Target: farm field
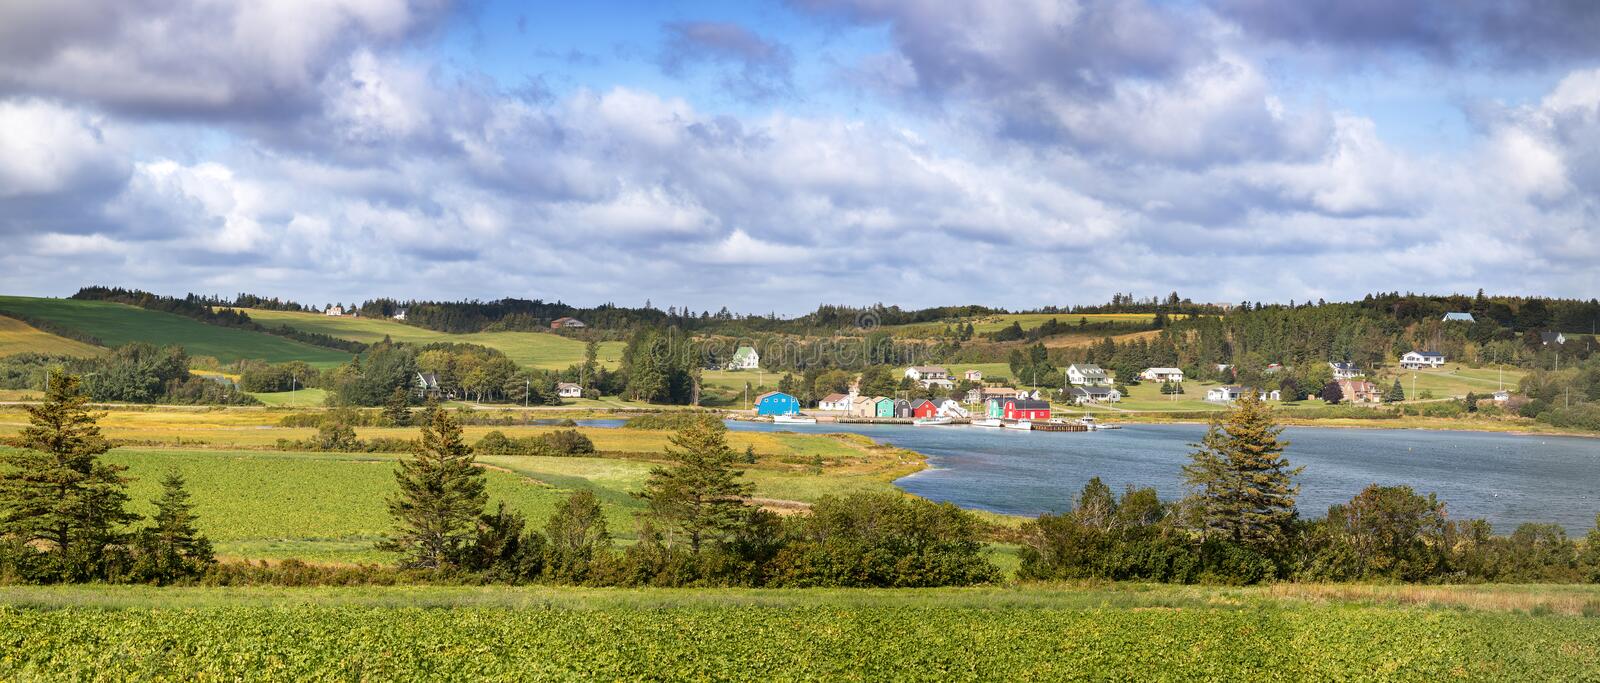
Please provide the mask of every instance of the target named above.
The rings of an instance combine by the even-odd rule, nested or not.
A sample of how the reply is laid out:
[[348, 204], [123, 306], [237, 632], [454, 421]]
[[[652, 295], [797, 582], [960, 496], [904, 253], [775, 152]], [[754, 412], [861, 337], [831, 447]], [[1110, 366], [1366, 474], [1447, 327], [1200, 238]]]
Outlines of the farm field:
[[[703, 680], [1045, 680], [1072, 679], [1157, 680], [1584, 680], [1600, 666], [1600, 631], [1593, 618], [1552, 612], [1562, 598], [1593, 606], [1600, 594], [1591, 589], [1473, 588], [1489, 607], [1449, 607], [1452, 590], [1432, 591], [1442, 607], [1422, 607], [1317, 590], [1129, 585], [903, 590], [614, 589], [421, 587], [289, 589], [282, 588], [0, 587], [0, 630], [29, 644], [0, 655], [0, 678], [303, 679], [321, 678], [456, 680], [465, 677], [528, 680], [669, 678]], [[1496, 599], [1508, 605], [1546, 605], [1534, 609], [1495, 608]]]
[[[1435, 398], [1459, 397], [1464, 396], [1470, 391], [1480, 395], [1491, 394], [1501, 386], [1499, 379], [1500, 374], [1494, 367], [1472, 368], [1459, 364], [1449, 363], [1439, 369], [1412, 371], [1390, 368], [1387, 373], [1374, 381], [1386, 389], [1398, 376], [1409, 399], [1414, 399], [1412, 375], [1415, 374], [1415, 393], [1431, 392]], [[1503, 371], [1504, 387], [1515, 392], [1518, 383], [1525, 374], [1522, 370], [1508, 367]]]
[[[543, 332], [486, 332], [459, 334], [440, 332], [385, 319], [345, 317], [332, 317], [315, 313], [243, 309], [253, 319], [267, 326], [287, 325], [298, 329], [366, 343], [381, 341], [386, 335], [397, 342], [420, 344], [439, 342], [472, 343], [499, 349], [521, 366], [545, 369], [563, 369], [583, 362], [585, 342]], [[601, 342], [599, 353], [599, 362], [609, 367], [615, 367], [620, 363], [624, 342]]]
[[224, 363], [247, 359], [259, 359], [274, 362], [302, 360], [319, 367], [332, 367], [348, 360], [350, 354], [258, 332], [211, 325], [180, 316], [110, 302], [6, 296], [0, 296], [0, 310], [49, 321], [94, 337], [109, 347], [139, 341], [161, 345], [180, 344], [193, 356], [212, 356]]
[[284, 392], [250, 393], [256, 398], [269, 407], [313, 407], [325, 405], [327, 393], [324, 389], [316, 388]]
[[[220, 556], [247, 559], [298, 559], [323, 563], [375, 563], [391, 559], [371, 547], [390, 525], [384, 501], [394, 490], [393, 467], [401, 455], [374, 453], [304, 453], [270, 450], [279, 438], [303, 439], [315, 435], [315, 429], [274, 427], [283, 411], [256, 409], [200, 410], [110, 410], [100, 422], [107, 437], [146, 445], [114, 449], [105, 460], [128, 467], [135, 511], [148, 514], [162, 475], [174, 467], [188, 479], [202, 530], [215, 541]], [[613, 535], [626, 540], [634, 536], [633, 514], [644, 506], [632, 493], [641, 489], [671, 433], [651, 430], [579, 428], [606, 457], [479, 456], [478, 461], [488, 468], [490, 496], [525, 514], [533, 526], [542, 526], [555, 506], [571, 491], [592, 490], [602, 501]], [[898, 449], [879, 447], [864, 437], [745, 432], [731, 432], [728, 439], [735, 450], [755, 449], [757, 463], [741, 465], [758, 498], [806, 503], [827, 494], [860, 491], [894, 491], [892, 480], [922, 467], [921, 457]], [[27, 420], [20, 408], [0, 409], [0, 435], [13, 435]], [[415, 438], [415, 428], [357, 428], [358, 437]], [[530, 436], [556, 429], [550, 426], [496, 428], [512, 436]], [[470, 425], [464, 429], [470, 443], [494, 428]]]
[[97, 355], [103, 352], [102, 348], [42, 331], [16, 319], [0, 316], [0, 357], [24, 353], [35, 353], [84, 357]]

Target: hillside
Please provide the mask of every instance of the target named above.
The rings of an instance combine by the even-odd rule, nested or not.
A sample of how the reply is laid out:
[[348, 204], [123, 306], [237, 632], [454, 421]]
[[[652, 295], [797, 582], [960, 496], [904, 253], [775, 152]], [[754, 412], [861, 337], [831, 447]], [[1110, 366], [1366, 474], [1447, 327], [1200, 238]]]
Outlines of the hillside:
[[898, 338], [922, 338], [939, 336], [949, 327], [971, 323], [974, 331], [978, 335], [993, 333], [1017, 323], [1024, 331], [1036, 328], [1053, 318], [1063, 325], [1076, 326], [1081, 322], [1085, 324], [1106, 324], [1131, 327], [1148, 326], [1155, 317], [1155, 313], [1088, 313], [1084, 314], [1062, 312], [1050, 313], [1003, 314], [957, 318], [940, 322], [888, 325], [883, 328]]
[[184, 317], [115, 303], [66, 299], [0, 296], [0, 311], [42, 320], [94, 337], [108, 347], [133, 342], [147, 342], [159, 345], [181, 344], [191, 356], [212, 356], [225, 363], [247, 359], [258, 359], [274, 362], [302, 360], [316, 366], [334, 366], [349, 359], [350, 354], [253, 331], [210, 325]]
[[[563, 369], [583, 362], [585, 342], [544, 332], [483, 332], [456, 334], [435, 331], [386, 319], [348, 316], [332, 317], [321, 314], [253, 309], [247, 309], [246, 313], [254, 320], [268, 326], [286, 325], [301, 330], [367, 343], [379, 342], [386, 336], [397, 342], [423, 344], [439, 342], [472, 343], [498, 349], [519, 365], [544, 369]], [[602, 342], [599, 357], [602, 364], [613, 367], [619, 364], [624, 343], [620, 342]]]
[[84, 357], [97, 355], [102, 352], [101, 348], [85, 343], [44, 332], [16, 319], [0, 316], [0, 356], [5, 356], [26, 353], [54, 354]]

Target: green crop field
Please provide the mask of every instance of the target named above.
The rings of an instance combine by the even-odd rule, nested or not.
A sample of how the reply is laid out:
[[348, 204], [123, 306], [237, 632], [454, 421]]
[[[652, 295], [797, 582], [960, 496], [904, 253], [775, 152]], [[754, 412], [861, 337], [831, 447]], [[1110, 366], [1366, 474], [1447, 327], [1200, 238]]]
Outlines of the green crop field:
[[88, 344], [41, 331], [21, 321], [0, 315], [0, 357], [24, 353], [36, 353], [85, 357], [101, 354], [105, 349]]
[[[498, 349], [522, 366], [546, 369], [563, 369], [583, 362], [585, 342], [545, 332], [487, 332], [456, 334], [435, 331], [386, 319], [347, 317], [334, 317], [313, 313], [245, 309], [251, 318], [267, 326], [288, 325], [297, 329], [368, 343], [379, 341], [387, 336], [395, 341], [419, 344], [439, 342], [474, 343]], [[604, 342], [600, 344], [599, 361], [613, 368], [619, 364], [624, 343], [620, 342]]]
[[0, 678], [94, 680], [463, 680], [1286, 680], [1593, 680], [1600, 669], [1600, 628], [1593, 617], [1307, 600], [1276, 595], [1273, 590], [1158, 586], [1059, 588], [1025, 586], [1011, 589], [859, 590], [618, 589], [405, 587], [348, 589], [83, 587], [0, 588]]
[[109, 347], [139, 341], [163, 345], [180, 344], [193, 356], [212, 356], [223, 362], [247, 359], [259, 359], [275, 362], [302, 360], [321, 367], [330, 367], [349, 360], [350, 354], [267, 334], [206, 324], [189, 318], [110, 302], [63, 299], [0, 296], [0, 310], [45, 320], [93, 336]]

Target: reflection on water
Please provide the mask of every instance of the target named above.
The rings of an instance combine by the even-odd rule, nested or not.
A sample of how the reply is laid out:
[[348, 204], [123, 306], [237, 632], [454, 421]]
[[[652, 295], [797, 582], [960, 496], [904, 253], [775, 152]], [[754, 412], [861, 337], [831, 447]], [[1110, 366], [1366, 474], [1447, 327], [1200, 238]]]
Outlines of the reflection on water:
[[[1587, 533], [1600, 509], [1600, 439], [1438, 431], [1291, 427], [1285, 431], [1290, 463], [1303, 466], [1299, 504], [1303, 515], [1319, 517], [1334, 503], [1345, 502], [1367, 484], [1407, 484], [1422, 493], [1437, 493], [1454, 519], [1486, 518], [1503, 534], [1521, 522], [1559, 522], [1572, 534]], [[1180, 424], [1126, 425], [1123, 429], [1090, 433], [1036, 433], [963, 427], [915, 427], [903, 425], [774, 425], [766, 423], [729, 422], [734, 430], [858, 433], [928, 455], [930, 468], [895, 482], [905, 490], [936, 501], [948, 501], [964, 507], [1031, 516], [1068, 507], [1072, 497], [1090, 477], [1099, 476], [1117, 491], [1126, 485], [1155, 487], [1165, 499], [1183, 495], [1180, 468], [1206, 427]]]

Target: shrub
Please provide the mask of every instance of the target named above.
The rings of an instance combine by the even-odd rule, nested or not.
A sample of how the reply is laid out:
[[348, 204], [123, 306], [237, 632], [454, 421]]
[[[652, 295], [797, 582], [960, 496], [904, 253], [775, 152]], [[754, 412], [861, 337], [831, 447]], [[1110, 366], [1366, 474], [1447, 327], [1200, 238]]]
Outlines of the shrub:
[[775, 556], [774, 584], [798, 587], [830, 586], [841, 587], [915, 587], [970, 585], [998, 580], [1000, 571], [982, 555], [981, 524], [970, 514], [950, 504], [886, 493], [859, 493], [842, 497], [826, 496], [817, 502], [808, 516], [789, 518], [788, 545]]
[[596, 452], [593, 442], [586, 436], [574, 429], [556, 430], [543, 435], [540, 439], [550, 454], [567, 456], [591, 454]]

